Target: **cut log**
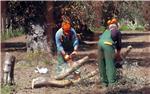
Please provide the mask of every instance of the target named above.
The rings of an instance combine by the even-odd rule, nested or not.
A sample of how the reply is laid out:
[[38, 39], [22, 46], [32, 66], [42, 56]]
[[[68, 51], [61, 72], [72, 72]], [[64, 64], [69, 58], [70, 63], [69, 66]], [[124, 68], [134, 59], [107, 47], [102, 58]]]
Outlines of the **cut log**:
[[74, 63], [74, 64], [71, 68], [66, 71], [66, 73], [62, 74], [59, 75], [54, 78], [57, 80], [62, 80], [63, 79], [73, 72], [78, 68], [82, 66], [89, 58], [90, 57], [86, 56], [81, 59], [75, 62]]
[[32, 80], [32, 88], [36, 88], [44, 86], [49, 86], [62, 87], [71, 85], [73, 83], [69, 80], [53, 80], [49, 78], [43, 77], [39, 77]]
[[127, 48], [127, 50], [123, 53], [122, 54], [122, 58], [124, 58], [125, 59], [127, 55], [128, 55], [132, 48], [132, 46], [130, 44]]
[[4, 64], [4, 70], [3, 68], [4, 75], [4, 79], [3, 77], [4, 83], [5, 84], [9, 84], [10, 85], [14, 84], [14, 72], [15, 60], [16, 60], [15, 56], [14, 56], [11, 54], [7, 52], [6, 52]]
[[86, 76], [82, 78], [75, 80], [53, 80], [49, 78], [43, 77], [39, 77], [32, 80], [32, 90], [34, 88], [38, 88], [44, 86], [52, 86], [59, 87], [63, 87], [78, 83], [83, 80], [90, 78], [94, 76], [99, 72], [98, 69], [90, 73]]
[[87, 74], [87, 76], [80, 78], [82, 79], [76, 80], [72, 80], [72, 82], [73, 84], [78, 83], [82, 81], [90, 78], [98, 74], [99, 72], [99, 70], [97, 68], [96, 70], [91, 72], [92, 73]]
[[99, 70], [97, 68], [96, 70], [91, 72], [92, 73], [87, 74], [87, 76], [83, 77], [81, 80], [87, 79], [92, 77], [99, 73]]

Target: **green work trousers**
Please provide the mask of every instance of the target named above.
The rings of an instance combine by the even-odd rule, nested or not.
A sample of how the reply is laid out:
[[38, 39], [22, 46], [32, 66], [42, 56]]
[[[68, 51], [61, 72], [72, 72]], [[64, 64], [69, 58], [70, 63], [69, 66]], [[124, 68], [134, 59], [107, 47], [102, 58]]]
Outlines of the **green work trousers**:
[[109, 85], [107, 84], [115, 83], [116, 81], [116, 69], [114, 59], [115, 52], [115, 48], [112, 46], [104, 44], [104, 41], [99, 41], [98, 44], [98, 62], [100, 74], [100, 78], [102, 79], [99, 79], [103, 82], [102, 83]]
[[67, 70], [69, 67], [67, 63], [67, 61], [66, 63], [63, 57], [59, 52], [57, 58], [58, 62], [56, 66], [56, 74], [59, 75]]

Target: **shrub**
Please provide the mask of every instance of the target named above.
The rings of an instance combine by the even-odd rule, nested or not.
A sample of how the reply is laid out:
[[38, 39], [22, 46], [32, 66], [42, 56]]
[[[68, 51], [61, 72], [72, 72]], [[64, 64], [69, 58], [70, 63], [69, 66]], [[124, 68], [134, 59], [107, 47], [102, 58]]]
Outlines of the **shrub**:
[[123, 19], [122, 18], [119, 22], [120, 26], [119, 30], [122, 31], [130, 31], [128, 30], [133, 31], [143, 31], [144, 29], [144, 25], [141, 24], [137, 22], [137, 21], [136, 19], [134, 23], [131, 21]]
[[138, 25], [136, 29], [135, 30], [139, 31], [143, 31], [144, 30], [144, 26], [142, 25]]

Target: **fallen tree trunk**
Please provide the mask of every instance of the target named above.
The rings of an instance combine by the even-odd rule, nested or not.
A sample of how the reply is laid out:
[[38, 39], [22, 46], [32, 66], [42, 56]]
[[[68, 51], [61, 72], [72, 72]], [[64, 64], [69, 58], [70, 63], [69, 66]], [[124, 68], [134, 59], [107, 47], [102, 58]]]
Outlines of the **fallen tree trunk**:
[[75, 64], [69, 69], [68, 69], [66, 73], [59, 75], [54, 78], [57, 80], [62, 80], [63, 79], [73, 72], [78, 68], [82, 66], [89, 58], [90, 57], [86, 56], [85, 57], [73, 63]]

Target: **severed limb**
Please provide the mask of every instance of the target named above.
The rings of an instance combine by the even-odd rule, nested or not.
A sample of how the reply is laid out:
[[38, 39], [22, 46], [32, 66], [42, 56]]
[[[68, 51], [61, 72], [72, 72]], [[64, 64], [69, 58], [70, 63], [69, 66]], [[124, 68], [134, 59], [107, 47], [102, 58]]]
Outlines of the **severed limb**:
[[35, 88], [45, 86], [49, 86], [62, 87], [67, 86], [72, 84], [72, 82], [68, 80], [57, 80], [53, 79], [55, 80], [44, 77], [39, 77], [32, 80], [32, 88]]

